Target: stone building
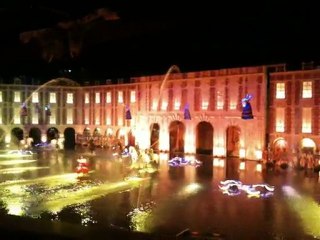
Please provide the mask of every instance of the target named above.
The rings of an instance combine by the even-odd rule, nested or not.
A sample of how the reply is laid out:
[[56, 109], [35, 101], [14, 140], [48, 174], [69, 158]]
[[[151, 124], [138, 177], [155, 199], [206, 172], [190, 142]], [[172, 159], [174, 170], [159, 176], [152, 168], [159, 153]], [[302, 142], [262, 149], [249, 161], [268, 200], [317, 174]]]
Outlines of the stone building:
[[[0, 129], [2, 145], [18, 143], [23, 139], [32, 138], [33, 144], [55, 140], [62, 146], [71, 146], [75, 143], [85, 145], [92, 141], [97, 145], [105, 146], [117, 140], [123, 145], [137, 145], [141, 148], [152, 148], [156, 151], [169, 152], [176, 155], [193, 154], [197, 153], [223, 157], [237, 157], [255, 160], [261, 160], [264, 152], [269, 152], [268, 157], [281, 161], [300, 160], [302, 152], [314, 156], [318, 153], [319, 137], [319, 122], [318, 118], [320, 97], [319, 92], [320, 70], [312, 68], [295, 71], [287, 71], [284, 64], [270, 66], [257, 66], [193, 72], [181, 72], [177, 66], [172, 66], [162, 75], [132, 77], [128, 83], [109, 83], [80, 86], [70, 79], [53, 79], [42, 85], [29, 85], [16, 82], [12, 84], [0, 84]], [[253, 119], [242, 119], [242, 101], [248, 93], [253, 97], [250, 101]]]

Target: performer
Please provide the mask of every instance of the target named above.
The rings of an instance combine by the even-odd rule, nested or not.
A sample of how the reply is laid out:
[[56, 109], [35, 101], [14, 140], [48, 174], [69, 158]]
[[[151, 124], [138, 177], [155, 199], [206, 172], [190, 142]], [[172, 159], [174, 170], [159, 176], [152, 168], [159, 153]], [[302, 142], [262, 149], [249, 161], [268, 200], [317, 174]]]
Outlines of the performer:
[[77, 159], [78, 165], [76, 168], [76, 172], [78, 175], [78, 177], [86, 176], [89, 172], [89, 164], [86, 158], [83, 158], [81, 155], [80, 158]]
[[248, 119], [252, 119], [255, 117], [253, 117], [251, 105], [249, 101], [252, 99], [252, 95], [248, 94], [247, 94], [245, 98], [243, 98], [241, 102], [242, 102], [242, 114], [241, 118], [246, 120]]

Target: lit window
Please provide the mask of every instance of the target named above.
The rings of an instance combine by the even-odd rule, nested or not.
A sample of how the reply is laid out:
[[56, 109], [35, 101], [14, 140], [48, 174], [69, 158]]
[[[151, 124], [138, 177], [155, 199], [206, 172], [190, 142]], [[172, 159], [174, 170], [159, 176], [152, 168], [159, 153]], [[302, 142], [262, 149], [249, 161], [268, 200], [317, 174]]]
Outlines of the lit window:
[[18, 108], [14, 108], [14, 124], [20, 124], [21, 123], [20, 108], [21, 107], [16, 107]]
[[37, 92], [33, 92], [32, 95], [32, 103], [39, 103], [39, 93]]
[[174, 105], [174, 110], [179, 110], [180, 108], [180, 102], [177, 100], [175, 100]]
[[96, 92], [95, 95], [95, 103], [98, 104], [100, 103], [100, 92]]
[[285, 109], [283, 108], [277, 108], [276, 111], [276, 132], [284, 132], [285, 128], [284, 119], [285, 121]]
[[312, 82], [310, 81], [305, 81], [307, 82], [303, 82], [303, 87], [302, 98], [312, 98]]
[[74, 109], [71, 108], [67, 109], [66, 124], [73, 124], [73, 110]]
[[124, 92], [120, 91], [118, 93], [118, 103], [123, 103], [123, 93]]
[[85, 95], [85, 104], [89, 104], [90, 100], [90, 97], [88, 92], [86, 92]]
[[203, 101], [202, 104], [202, 110], [207, 110], [208, 108], [208, 104], [210, 104], [206, 101]]
[[216, 109], [218, 110], [222, 110], [224, 106], [224, 103], [222, 101], [218, 101], [217, 104]]
[[106, 103], [111, 103], [111, 92], [107, 92], [106, 95]]
[[312, 109], [310, 108], [303, 108], [302, 111], [302, 133], [311, 133], [312, 131]]
[[54, 92], [50, 92], [49, 95], [49, 103], [56, 103], [57, 102], [56, 97], [56, 93]]
[[0, 91], [0, 102], [3, 102], [2, 91]]
[[39, 114], [36, 110], [32, 115], [32, 124], [38, 124], [39, 122]]
[[276, 99], [285, 99], [285, 83], [277, 83], [276, 86]]
[[136, 101], [136, 90], [135, 92], [134, 90], [130, 92], [130, 101], [131, 103], [135, 103]]
[[237, 103], [235, 102], [230, 102], [229, 107], [230, 110], [235, 110], [237, 107]]
[[55, 111], [51, 109], [51, 116], [49, 118], [49, 123], [52, 124], [56, 124], [56, 111]]
[[14, 94], [14, 102], [21, 102], [21, 93], [17, 91], [15, 91]]
[[123, 120], [124, 119], [120, 118], [118, 120], [118, 126], [122, 126], [123, 124]]
[[155, 111], [157, 110], [158, 105], [157, 100], [153, 100], [152, 105], [152, 110]]
[[163, 101], [161, 105], [161, 110], [164, 110], [162, 111], [167, 110], [168, 104], [167, 102]]
[[97, 111], [95, 113], [95, 123], [96, 125], [100, 125], [100, 113], [101, 112]]
[[65, 101], [69, 104], [73, 104], [73, 93], [67, 93], [67, 101]]
[[89, 109], [87, 108], [85, 108], [84, 115], [84, 124], [89, 124]]

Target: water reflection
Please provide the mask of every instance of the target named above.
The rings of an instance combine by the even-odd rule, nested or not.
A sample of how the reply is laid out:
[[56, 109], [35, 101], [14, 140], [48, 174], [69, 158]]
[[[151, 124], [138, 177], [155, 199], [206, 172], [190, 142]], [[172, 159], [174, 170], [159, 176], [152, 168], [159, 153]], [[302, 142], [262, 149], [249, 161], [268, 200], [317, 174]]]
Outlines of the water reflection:
[[[214, 159], [204, 155], [195, 156], [203, 164], [198, 167], [191, 166], [175, 167], [169, 166], [167, 160], [160, 160], [158, 172], [150, 174], [146, 172], [142, 173], [131, 167], [129, 163], [99, 152], [92, 154], [85, 152], [47, 152], [39, 153], [37, 160], [23, 163], [18, 161], [8, 164], [9, 159], [0, 159], [1, 170], [8, 168], [25, 166], [42, 167], [22, 173], [0, 174], [0, 214], [8, 214], [23, 215], [45, 219], [72, 222], [86, 226], [91, 225], [106, 227], [110, 226], [138, 231], [150, 232], [174, 235], [186, 228], [199, 232], [213, 232], [224, 233], [228, 239], [307, 239], [310, 233], [318, 238], [320, 234], [316, 231], [307, 231], [306, 224], [316, 230], [319, 220], [305, 223], [297, 210], [298, 205], [288, 200], [281, 187], [285, 185], [289, 185], [298, 192], [303, 192], [311, 201], [305, 201], [306, 206], [319, 206], [316, 200], [320, 193], [320, 188], [318, 182], [318, 175], [308, 175], [307, 179], [303, 172], [298, 172], [291, 170], [284, 172], [259, 172], [255, 170], [256, 163], [247, 161], [245, 170], [239, 170], [240, 160], [236, 158], [224, 159], [219, 159], [220, 164], [214, 167]], [[237, 179], [245, 184], [266, 183], [275, 186], [274, 196], [266, 199], [250, 198], [243, 194], [233, 197], [222, 194], [218, 186], [219, 182], [228, 179]], [[91, 174], [88, 180], [79, 180], [75, 174], [76, 160], [81, 153], [88, 157]], [[312, 215], [310, 210], [308, 215], [311, 220]]]

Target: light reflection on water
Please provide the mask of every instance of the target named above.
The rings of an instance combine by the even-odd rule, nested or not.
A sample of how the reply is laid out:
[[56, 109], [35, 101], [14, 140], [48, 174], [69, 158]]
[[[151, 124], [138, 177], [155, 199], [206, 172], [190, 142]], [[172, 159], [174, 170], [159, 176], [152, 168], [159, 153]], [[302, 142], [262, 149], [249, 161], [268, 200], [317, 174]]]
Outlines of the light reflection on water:
[[[169, 167], [166, 161], [160, 161], [159, 172], [151, 174], [144, 173], [145, 180], [132, 185], [124, 182], [127, 176], [134, 176], [137, 172], [130, 168], [130, 163], [106, 158], [102, 152], [95, 155], [89, 155], [90, 168], [92, 172], [90, 179], [79, 181], [74, 173], [78, 153], [45, 152], [40, 154], [36, 162], [26, 163], [22, 166], [45, 167], [49, 168], [17, 174], [0, 174], [0, 192], [2, 207], [11, 214], [35, 217], [46, 219], [70, 222], [85, 225], [93, 225], [105, 227], [113, 226], [138, 231], [153, 232], [174, 235], [186, 228], [200, 232], [216, 232], [225, 234], [228, 239], [308, 239], [304, 231], [304, 227], [299, 216], [288, 202], [281, 189], [283, 185], [291, 185], [298, 191], [304, 191], [311, 196], [319, 196], [320, 190], [317, 176], [306, 177], [302, 173], [296, 171], [263, 173], [256, 172], [254, 163], [248, 163], [246, 170], [239, 171], [239, 161], [235, 159], [229, 159], [223, 168], [219, 167], [212, 167], [213, 163], [212, 159], [203, 159], [203, 166], [196, 168], [192, 166], [178, 167]], [[240, 180], [245, 184], [268, 183], [276, 187], [274, 195], [267, 199], [249, 198], [244, 194], [232, 197], [222, 194], [218, 187], [219, 182], [226, 179], [235, 179]]]

